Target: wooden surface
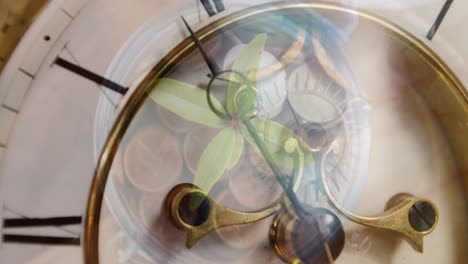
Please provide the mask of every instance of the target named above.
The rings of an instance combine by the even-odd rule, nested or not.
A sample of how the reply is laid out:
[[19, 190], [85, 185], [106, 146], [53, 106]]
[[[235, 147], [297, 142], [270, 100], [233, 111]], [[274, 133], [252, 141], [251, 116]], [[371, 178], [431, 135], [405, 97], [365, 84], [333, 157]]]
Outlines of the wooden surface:
[[32, 23], [37, 15], [45, 4], [49, 1], [47, 0], [0, 0], [0, 73], [2, 70], [5, 63], [9, 58], [23, 35]]

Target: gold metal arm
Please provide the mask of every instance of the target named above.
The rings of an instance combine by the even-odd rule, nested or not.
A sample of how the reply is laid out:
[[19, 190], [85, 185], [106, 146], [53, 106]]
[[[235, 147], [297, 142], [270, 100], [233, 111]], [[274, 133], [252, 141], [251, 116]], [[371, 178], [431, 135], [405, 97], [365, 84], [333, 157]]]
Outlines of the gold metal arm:
[[[324, 189], [328, 198], [334, 207], [343, 215], [350, 220], [356, 223], [372, 227], [390, 230], [401, 234], [413, 247], [417, 251], [423, 253], [423, 237], [431, 233], [436, 227], [438, 220], [438, 212], [437, 208], [433, 202], [429, 200], [415, 197], [409, 194], [399, 194], [390, 199], [387, 207], [389, 207], [385, 212], [379, 215], [371, 217], [359, 216], [349, 211], [340, 204], [333, 196], [327, 184], [325, 177], [324, 167], [321, 165], [321, 175]], [[328, 150], [324, 157], [330, 152]]]
[[[282, 195], [276, 202], [266, 208], [253, 212], [241, 212], [230, 209], [223, 206], [211, 198], [204, 192], [194, 185], [190, 184], [180, 184], [173, 188], [167, 196], [166, 205], [172, 222], [179, 228], [189, 231], [186, 242], [187, 248], [191, 248], [202, 238], [209, 233], [220, 228], [228, 226], [245, 224], [257, 222], [270, 216], [278, 212], [281, 208]], [[191, 219], [186, 214], [194, 214], [196, 219]]]

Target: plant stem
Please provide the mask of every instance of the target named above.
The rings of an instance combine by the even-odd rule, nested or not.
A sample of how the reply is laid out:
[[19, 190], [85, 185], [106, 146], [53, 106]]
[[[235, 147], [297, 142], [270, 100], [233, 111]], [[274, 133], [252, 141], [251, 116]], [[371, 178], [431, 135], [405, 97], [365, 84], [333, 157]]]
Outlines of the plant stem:
[[256, 133], [255, 129], [249, 119], [243, 122], [249, 133], [252, 137], [267, 163], [274, 174], [277, 180], [283, 189], [286, 195], [292, 204], [294, 209], [298, 209], [300, 213], [304, 211], [304, 210], [294, 191], [295, 190], [290, 189], [288, 184], [285, 179], [286, 178], [278, 167], [274, 164], [272, 155], [268, 150], [264, 142], [260, 138], [258, 134]]

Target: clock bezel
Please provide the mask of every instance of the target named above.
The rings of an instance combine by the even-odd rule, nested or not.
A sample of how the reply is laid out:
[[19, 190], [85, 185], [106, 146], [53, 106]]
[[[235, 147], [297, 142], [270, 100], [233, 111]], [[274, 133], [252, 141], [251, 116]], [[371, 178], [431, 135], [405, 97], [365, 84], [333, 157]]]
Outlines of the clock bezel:
[[[197, 32], [200, 40], [207, 41], [220, 30], [224, 30], [238, 21], [263, 13], [279, 10], [301, 8], [328, 10], [350, 14], [370, 21], [378, 25], [390, 35], [398, 39], [411, 48], [435, 71], [443, 76], [444, 86], [449, 89], [439, 89], [426, 93], [424, 89], [418, 91], [428, 104], [437, 117], [440, 124], [448, 139], [454, 155], [465, 182], [465, 195], [468, 188], [468, 143], [462, 136], [468, 134], [468, 103], [468, 93], [460, 81], [439, 56], [434, 53], [428, 46], [405, 30], [394, 24], [378, 16], [340, 4], [335, 4], [322, 2], [310, 3], [295, 3], [279, 2], [267, 4], [246, 9], [226, 16], [208, 25]], [[119, 114], [110, 132], [98, 162], [89, 195], [84, 227], [83, 246], [85, 264], [99, 264], [99, 229], [101, 209], [108, 176], [121, 141], [133, 119], [148, 95], [147, 88], [159, 76], [164, 76], [181, 60], [197, 48], [191, 38], [187, 38], [177, 46], [156, 65], [134, 91]], [[444, 113], [457, 113], [449, 118], [444, 118]], [[440, 97], [447, 103], [440, 103]], [[448, 103], [455, 101], [459, 104]]]

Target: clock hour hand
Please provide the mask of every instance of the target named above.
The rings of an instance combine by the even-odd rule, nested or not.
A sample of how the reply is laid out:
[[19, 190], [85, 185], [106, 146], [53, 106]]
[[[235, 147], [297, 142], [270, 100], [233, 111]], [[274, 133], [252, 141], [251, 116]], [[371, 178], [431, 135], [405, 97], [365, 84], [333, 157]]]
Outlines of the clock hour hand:
[[192, 39], [197, 47], [201, 53], [208, 67], [213, 75], [216, 76], [220, 75], [222, 73], [221, 69], [213, 59], [209, 55], [203, 46], [200, 40], [196, 35], [185, 19], [184, 17], [181, 17], [192, 38]]

